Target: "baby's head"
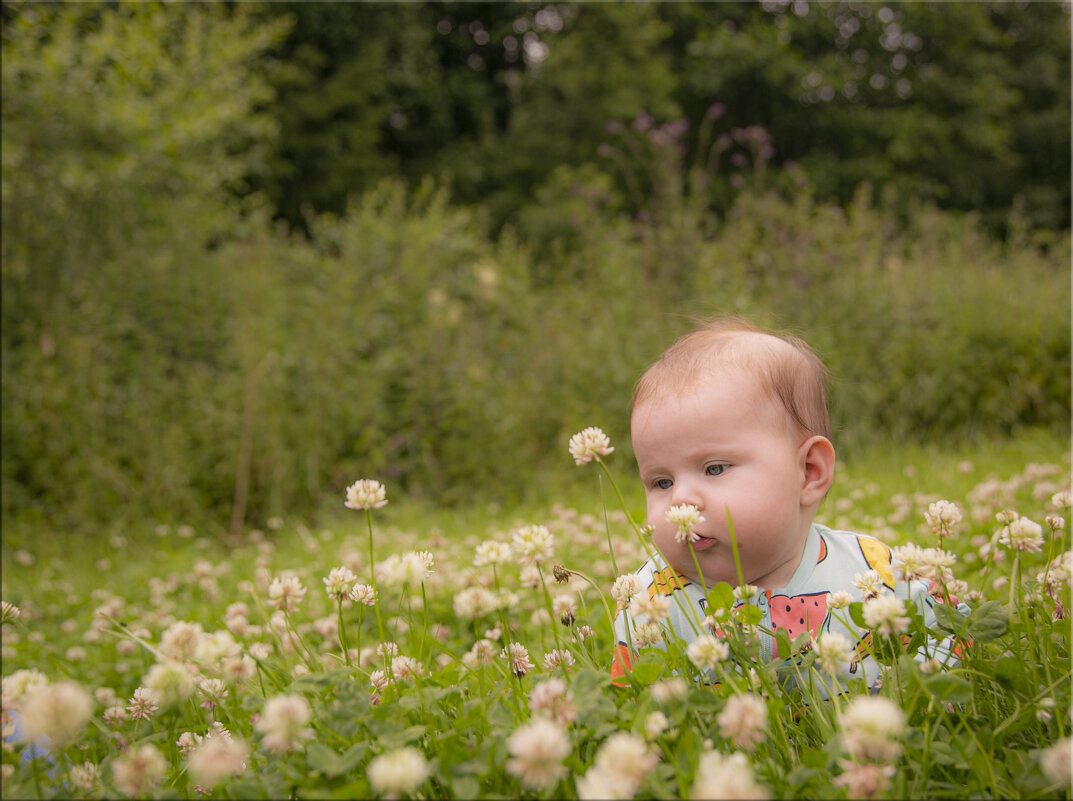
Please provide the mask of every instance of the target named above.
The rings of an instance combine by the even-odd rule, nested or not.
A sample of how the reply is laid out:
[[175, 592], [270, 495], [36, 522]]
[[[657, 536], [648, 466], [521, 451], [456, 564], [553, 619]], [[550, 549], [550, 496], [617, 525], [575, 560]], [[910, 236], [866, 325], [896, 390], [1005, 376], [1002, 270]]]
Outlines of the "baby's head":
[[[732, 519], [746, 583], [769, 587], [783, 586], [797, 566], [814, 514], [833, 477], [834, 457], [824, 390], [827, 369], [806, 343], [794, 337], [765, 332], [745, 320], [724, 318], [676, 341], [643, 375], [635, 391], [631, 419], [632, 441], [646, 495], [649, 522], [655, 527], [654, 540], [671, 565], [693, 580], [737, 582], [729, 539], [727, 512]], [[665, 522], [668, 508], [683, 504], [697, 506], [706, 520], [691, 530], [698, 538], [690, 543], [677, 541], [675, 526]]]
[[680, 338], [643, 374], [635, 389], [632, 408], [663, 398], [688, 395], [731, 371], [736, 371], [753, 378], [763, 399], [779, 404], [785, 414], [785, 422], [794, 431], [802, 435], [818, 435], [831, 439], [830, 422], [824, 387], [829, 379], [828, 369], [805, 341], [796, 337], [765, 331], [743, 318], [730, 317], [716, 320]]

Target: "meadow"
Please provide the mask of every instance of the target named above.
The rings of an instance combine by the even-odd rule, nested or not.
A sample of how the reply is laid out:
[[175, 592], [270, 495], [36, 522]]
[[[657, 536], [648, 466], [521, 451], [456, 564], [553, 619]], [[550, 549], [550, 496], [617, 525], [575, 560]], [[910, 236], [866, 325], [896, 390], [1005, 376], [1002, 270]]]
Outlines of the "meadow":
[[[373, 480], [355, 481], [334, 515], [314, 525], [297, 518], [272, 517], [263, 529], [127, 523], [76, 533], [13, 525], [3, 537], [3, 794], [5, 798], [393, 798], [785, 798], [1069, 798], [1070, 789], [1070, 457], [1066, 438], [1029, 430], [1014, 438], [958, 448], [889, 443], [842, 464], [818, 520], [898, 544], [940, 547], [926, 515], [938, 500], [955, 503], [960, 517], [941, 542], [949, 569], [943, 581], [971, 606], [967, 617], [952, 613], [936, 622], [940, 633], [964, 638], [963, 660], [945, 671], [911, 657], [897, 639], [874, 634], [876, 657], [887, 667], [877, 695], [857, 680], [829, 701], [814, 689], [825, 679], [824, 653], [806, 638], [790, 644], [796, 659], [760, 662], [730, 618], [720, 628], [743, 670], [719, 663], [714, 682], [675, 643], [644, 649], [624, 688], [612, 686], [609, 671], [617, 576], [632, 571], [645, 557], [639, 489], [619, 451], [576, 466], [563, 442], [561, 481], [543, 503], [438, 508]], [[782, 675], [793, 662], [796, 675], [816, 679], [791, 688]], [[925, 635], [915, 612], [905, 622], [911, 636]], [[846, 611], [860, 620], [859, 602]]]

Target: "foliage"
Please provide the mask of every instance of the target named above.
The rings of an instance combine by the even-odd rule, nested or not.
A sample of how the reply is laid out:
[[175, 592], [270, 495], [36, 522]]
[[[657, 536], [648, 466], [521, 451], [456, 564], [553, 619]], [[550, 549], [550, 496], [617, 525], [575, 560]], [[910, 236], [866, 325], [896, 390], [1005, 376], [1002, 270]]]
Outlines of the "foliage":
[[[387, 170], [418, 183], [423, 175], [450, 176], [457, 200], [487, 205], [494, 228], [511, 222], [558, 167], [600, 164], [601, 129], [608, 120], [625, 123], [644, 109], [659, 123], [680, 119], [697, 131], [713, 103], [725, 105], [727, 129], [760, 124], [770, 132], [779, 161], [798, 161], [824, 201], [849, 203], [861, 182], [896, 191], [903, 207], [919, 201], [978, 212], [991, 230], [1003, 230], [1011, 204], [1019, 202], [1032, 228], [1068, 228], [1070, 127], [1068, 7], [1059, 3], [926, 3], [774, 2], [759, 3], [549, 4], [442, 3], [430, 4], [268, 4], [261, 11], [270, 18], [286, 14], [298, 21], [278, 54], [288, 67], [274, 83], [281, 91], [269, 110], [288, 132], [276, 155], [271, 195], [278, 214], [299, 225], [303, 207], [340, 213], [349, 195], [368, 189]], [[718, 181], [707, 201], [721, 213], [729, 207], [728, 186]]]
[[[644, 54], [678, 37], [699, 8], [587, 6], [557, 15], [505, 6], [294, 6], [283, 17], [261, 7], [4, 5], [2, 356], [2, 511], [4, 522], [29, 517], [76, 528], [109, 519], [230, 519], [234, 531], [289, 510], [315, 513], [356, 473], [376, 473], [429, 502], [515, 501], [549, 492], [555, 453], [571, 432], [594, 421], [624, 440], [632, 384], [643, 368], [697, 316], [736, 312], [800, 332], [820, 350], [836, 378], [831, 394], [840, 451], [849, 455], [877, 437], [979, 439], [1041, 425], [1067, 431], [1070, 392], [1068, 238], [1035, 230], [1027, 208], [1010, 212], [1006, 242], [993, 243], [978, 219], [862, 189], [847, 207], [824, 202], [801, 170], [776, 166], [777, 135], [735, 118], [732, 104], [708, 106], [695, 130], [670, 117], [698, 105], [674, 100], [675, 61]], [[366, 27], [385, 33], [364, 67], [388, 57], [396, 67], [365, 106], [346, 100], [361, 71], [334, 80], [331, 57], [318, 73], [329, 105], [353, 114], [354, 132], [343, 150], [365, 165], [380, 151], [358, 131], [401, 97], [415, 126], [391, 130], [454, 140], [453, 164], [479, 139], [481, 168], [502, 177], [529, 171], [524, 188], [555, 162], [525, 203], [499, 198], [517, 213], [495, 238], [488, 233], [492, 205], [459, 206], [459, 189], [490, 188], [501, 178], [380, 182], [331, 213], [308, 211], [307, 238], [274, 226], [258, 192], [241, 196], [243, 176], [259, 175], [262, 188], [282, 176], [274, 141], [283, 118], [286, 141], [299, 148], [304, 113], [283, 114], [273, 102], [270, 76], [284, 105], [309, 97], [307, 73], [322, 57], [284, 35], [292, 23], [342, 59], [351, 34]], [[490, 48], [510, 35], [519, 49], [510, 59], [528, 110], [510, 114], [490, 71], [473, 70], [465, 91], [489, 112], [462, 125], [435, 91], [471, 46]], [[711, 7], [700, 15], [741, 15], [742, 29], [770, 18], [768, 10]], [[438, 52], [421, 33], [431, 14], [444, 23]], [[429, 143], [397, 140], [399, 169]], [[592, 37], [622, 42], [612, 53], [590, 46]], [[567, 151], [583, 144], [599, 157], [574, 159]], [[331, 156], [310, 170], [350, 168]], [[497, 135], [517, 144], [510, 164]], [[309, 135], [331, 137], [328, 125], [310, 127]], [[527, 141], [555, 129], [539, 148]], [[300, 205], [302, 192], [277, 185]], [[383, 175], [376, 168], [350, 188]]]
[[[3, 587], [7, 605], [3, 633], [5, 710], [26, 708], [28, 669], [54, 684], [69, 678], [92, 694], [90, 723], [71, 742], [35, 759], [24, 741], [2, 752], [4, 797], [198, 797], [207, 790], [220, 798], [363, 797], [403, 794], [426, 797], [580, 797], [610, 739], [629, 732], [640, 744], [635, 759], [653, 760], [627, 795], [692, 798], [706, 753], [740, 754], [761, 795], [784, 797], [1060, 798], [1067, 794], [1070, 723], [1069, 528], [1048, 533], [1038, 554], [1002, 547], [995, 512], [1012, 508], [1034, 520], [1069, 518], [1067, 442], [1029, 442], [1029, 452], [1048, 461], [1014, 464], [1008, 453], [948, 451], [919, 465], [920, 477], [909, 476], [913, 453], [895, 448], [882, 454], [885, 466], [907, 464], [905, 475], [854, 471], [838, 480], [821, 518], [898, 543], [930, 544], [923, 512], [939, 497], [955, 499], [966, 519], [942, 544], [957, 558], [953, 573], [974, 598], [969, 616], [939, 615], [936, 630], [970, 635], [961, 663], [936, 673], [892, 644], [874, 646], [889, 668], [879, 691], [905, 718], [885, 734], [878, 719], [869, 743], [883, 746], [891, 772], [871, 788], [849, 782], [859, 745], [844, 716], [854, 702], [871, 696], [859, 681], [832, 701], [777, 680], [779, 661], [753, 663], [755, 680], [720, 664], [720, 682], [705, 682], [686, 658], [653, 649], [639, 661], [625, 690], [609, 686], [611, 549], [623, 567], [643, 559], [627, 511], [602, 509], [589, 492], [578, 510], [547, 501], [529, 517], [554, 531], [555, 551], [530, 581], [519, 560], [474, 566], [474, 549], [494, 540], [506, 543], [520, 524], [513, 510], [491, 520], [484, 532], [439, 510], [397, 526], [405, 501], [388, 485], [389, 506], [314, 532], [297, 516], [235, 535], [226, 549], [189, 526], [160, 526], [135, 560], [129, 552], [150, 522], [119, 529], [74, 551], [30, 528], [3, 539]], [[556, 714], [537, 705], [538, 687], [554, 677], [569, 694], [559, 706], [567, 750], [547, 764], [566, 768], [542, 788], [525, 785], [511, 760], [513, 735], [526, 724]], [[160, 706], [142, 721], [122, 712], [156, 665], [184, 659], [197, 679], [188, 696]], [[215, 723], [251, 748], [235, 775], [204, 780], [188, 746], [213, 732]], [[765, 698], [766, 720], [755, 745], [738, 744], [720, 714], [745, 693]], [[379, 604], [373, 609], [328, 598], [321, 581], [339, 564], [379, 586]], [[281, 694], [305, 699], [312, 718], [270, 738], [266, 700]], [[160, 751], [162, 770], [135, 793], [125, 789], [124, 761], [146, 744]], [[421, 761], [387, 786], [374, 784], [373, 761], [404, 747], [417, 748]], [[388, 564], [411, 548], [430, 552], [435, 571], [392, 581]], [[467, 618], [457, 613], [461, 592], [483, 587], [502, 603]], [[516, 675], [500, 652], [509, 643], [525, 645], [534, 665]], [[272, 588], [287, 576], [307, 589], [288, 612]], [[547, 612], [552, 596], [573, 598], [576, 618], [566, 627]], [[822, 680], [814, 652], [799, 652], [798, 671], [815, 682]], [[548, 668], [541, 657], [555, 649], [567, 649], [575, 664]], [[552, 583], [553, 561], [591, 578]], [[686, 679], [678, 699], [662, 681], [676, 676]], [[723, 635], [742, 653], [751, 646], [726, 627]], [[398, 645], [394, 657], [376, 653], [381, 641]], [[490, 643], [490, 660], [476, 659], [482, 639]], [[418, 660], [416, 675], [404, 673], [405, 659]]]

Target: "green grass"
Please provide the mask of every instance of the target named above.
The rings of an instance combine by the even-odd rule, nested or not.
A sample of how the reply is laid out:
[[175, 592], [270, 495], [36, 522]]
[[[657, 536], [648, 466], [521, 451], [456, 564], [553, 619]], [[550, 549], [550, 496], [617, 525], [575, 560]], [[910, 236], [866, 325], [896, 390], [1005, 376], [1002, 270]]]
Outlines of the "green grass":
[[[231, 603], [245, 602], [253, 626], [267, 626], [273, 612], [266, 593], [269, 579], [291, 572], [308, 591], [283, 628], [233, 637], [242, 654], [258, 641], [270, 646], [255, 675], [228, 683], [228, 696], [211, 712], [189, 699], [158, 710], [149, 720], [107, 725], [98, 699], [91, 720], [55, 762], [21, 759], [23, 745], [4, 750], [4, 798], [122, 795], [124, 754], [148, 744], [162, 754], [163, 768], [136, 795], [198, 798], [188, 759], [175, 744], [183, 732], [204, 736], [215, 719], [249, 747], [245, 770], [213, 787], [211, 797], [364, 797], [389, 790], [374, 782], [373, 760], [413, 747], [409, 776], [429, 775], [404, 792], [423, 797], [572, 797], [601, 789], [617, 748], [635, 748], [634, 764], [652, 764], [630, 789], [642, 797], [685, 797], [700, 791], [719, 754], [742, 753], [735, 781], [755, 781], [761, 792], [774, 797], [839, 798], [864, 794], [849, 756], [856, 741], [844, 715], [868, 693], [857, 685], [835, 702], [785, 688], [774, 679], [777, 665], [757, 665], [769, 720], [755, 748], [736, 748], [724, 734], [718, 717], [733, 697], [755, 689], [732, 670], [717, 684], [687, 686], [684, 701], [661, 702], [653, 682], [696, 672], [676, 647], [644, 656], [631, 690], [609, 687], [611, 636], [604, 605], [614, 575], [607, 552], [610, 533], [621, 573], [634, 570], [641, 555], [609, 484], [596, 466], [574, 467], [564, 453], [563, 477], [542, 487], [542, 499], [506, 509], [486, 501], [447, 510], [411, 502], [388, 489], [389, 505], [372, 513], [377, 564], [410, 550], [430, 550], [437, 566], [423, 584], [395, 589], [380, 579], [382, 621], [401, 654], [419, 659], [423, 674], [374, 691], [370, 682], [384, 663], [367, 656], [360, 666], [347, 666], [332, 628], [341, 611], [325, 594], [321, 580], [333, 568], [348, 562], [360, 580], [369, 581], [365, 516], [342, 509], [312, 524], [284, 518], [230, 540], [220, 528], [117, 524], [92, 537], [26, 527], [3, 531], [3, 600], [20, 608], [20, 618], [4, 625], [5, 706], [21, 704], [10, 678], [19, 670], [37, 669], [53, 684], [68, 678], [103, 699], [112, 692], [124, 706], [157, 660], [169, 627], [184, 620], [212, 633], [223, 629]], [[1037, 570], [1070, 547], [1068, 529], [1037, 553], [1014, 554], [988, 569], [979, 555], [998, 527], [993, 514], [1007, 507], [1043, 524], [1055, 492], [1069, 488], [1069, 441], [1041, 431], [951, 451], [893, 443], [876, 446], [843, 463], [817, 519], [898, 543], [934, 544], [922, 517], [930, 502], [941, 498], [959, 503], [966, 520], [944, 546], [959, 557], [953, 571], [975, 594], [969, 619], [946, 623], [967, 626], [973, 640], [960, 667], [932, 675], [895, 648], [883, 657], [893, 670], [880, 693], [901, 711], [905, 725], [879, 738], [894, 748], [887, 762], [864, 765], [891, 774], [880, 782], [891, 797], [1068, 797], [1069, 788], [1051, 781], [1053, 748], [1070, 750], [1069, 621], [1052, 621], [1056, 601], [1071, 608], [1068, 574], [1052, 596], [1040, 594]], [[542, 589], [522, 586], [517, 565], [473, 568], [474, 548], [489, 539], [508, 541], [513, 531], [524, 524], [545, 524], [556, 538], [555, 556], [541, 567], [553, 595], [567, 590], [579, 601], [574, 630], [543, 620], [548, 601]], [[565, 752], [551, 758], [548, 784], [532, 787], [508, 761], [535, 715], [528, 709], [534, 688], [555, 676], [573, 693], [574, 720], [561, 728]], [[269, 696], [298, 695], [310, 708], [312, 737], [277, 755], [255, 723]], [[527, 646], [534, 668], [517, 679], [500, 656], [470, 669], [462, 657], [497, 624], [504, 633], [492, 650], [498, 655], [507, 638]], [[454, 597], [469, 585], [513, 591], [517, 605], [470, 622], [454, 613]], [[342, 612], [348, 644], [366, 649], [378, 639], [375, 614], [350, 606]], [[640, 489], [614, 454], [610, 467], [634, 515], [640, 510]], [[551, 583], [551, 561], [590, 575], [601, 591], [575, 580], [564, 588]], [[545, 669], [540, 658], [556, 647], [569, 650], [576, 663], [569, 671]], [[96, 765], [99, 779], [80, 791], [69, 766]], [[198, 677], [221, 675], [219, 659], [203, 655]], [[583, 642], [573, 636], [577, 626], [590, 625], [594, 635]], [[656, 711], [666, 717], [666, 728], [654, 732]], [[604, 746], [617, 731], [634, 737]], [[748, 642], [727, 639], [747, 654]]]

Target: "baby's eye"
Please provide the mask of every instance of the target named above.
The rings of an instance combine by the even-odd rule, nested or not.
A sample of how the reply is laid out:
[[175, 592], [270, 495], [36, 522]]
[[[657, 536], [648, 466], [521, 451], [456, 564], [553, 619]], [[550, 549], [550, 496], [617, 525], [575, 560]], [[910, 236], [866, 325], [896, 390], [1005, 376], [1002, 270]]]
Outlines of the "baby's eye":
[[726, 465], [722, 464], [711, 464], [706, 467], [706, 475], [716, 476], [720, 475], [726, 470]]
[[673, 484], [672, 480], [665, 478], [657, 479], [652, 483], [655, 487], [662, 490], [666, 490], [670, 488]]

